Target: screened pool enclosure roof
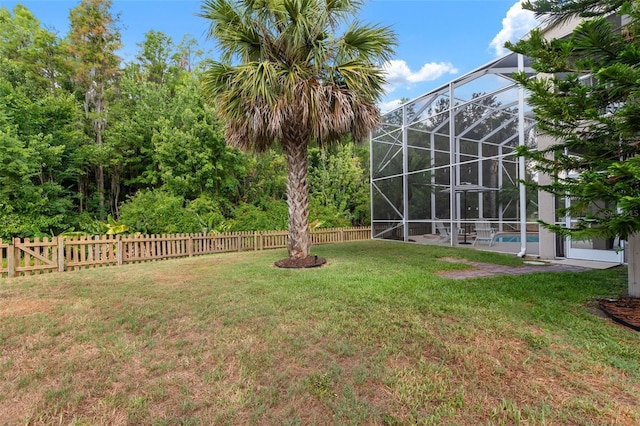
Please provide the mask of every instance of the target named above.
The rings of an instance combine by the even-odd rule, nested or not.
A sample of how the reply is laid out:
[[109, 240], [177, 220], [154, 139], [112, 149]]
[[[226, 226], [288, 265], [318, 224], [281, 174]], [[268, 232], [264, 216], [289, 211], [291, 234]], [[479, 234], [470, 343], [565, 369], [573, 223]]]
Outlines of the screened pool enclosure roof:
[[[527, 219], [536, 216], [536, 200], [527, 200], [525, 188], [519, 183], [520, 179], [532, 179], [523, 159], [515, 156], [516, 146], [535, 143], [534, 122], [532, 114], [526, 103], [524, 91], [517, 86], [513, 78], [515, 72], [524, 72], [531, 76], [535, 75], [528, 58], [518, 54], [511, 53], [457, 78], [383, 115], [381, 125], [372, 135], [371, 148], [372, 231], [374, 237], [409, 241], [413, 235], [438, 235], [438, 230], [443, 224], [451, 235], [471, 233], [474, 223], [487, 221], [501, 231], [525, 232]], [[449, 237], [448, 243], [457, 245], [457, 238]]]

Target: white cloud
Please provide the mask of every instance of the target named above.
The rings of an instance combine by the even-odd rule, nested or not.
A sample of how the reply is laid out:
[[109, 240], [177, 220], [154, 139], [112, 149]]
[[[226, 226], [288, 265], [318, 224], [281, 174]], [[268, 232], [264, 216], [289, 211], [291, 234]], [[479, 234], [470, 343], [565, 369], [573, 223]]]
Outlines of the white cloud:
[[401, 99], [396, 99], [391, 101], [379, 104], [378, 106], [383, 114], [392, 110], [400, 106], [402, 103]]
[[533, 12], [522, 9], [521, 4], [523, 0], [520, 0], [511, 7], [502, 21], [502, 29], [494, 38], [490, 43], [490, 47], [494, 50], [496, 56], [502, 56], [509, 52], [508, 50], [503, 47], [506, 41], [514, 42], [518, 40], [539, 24], [535, 17]]
[[413, 72], [404, 60], [391, 60], [383, 65], [383, 69], [386, 73], [387, 85], [387, 93], [393, 92], [396, 88], [404, 86], [409, 86], [414, 83], [435, 80], [446, 74], [455, 74], [459, 71], [452, 64], [443, 62], [437, 63], [433, 62], [423, 65], [421, 69]]

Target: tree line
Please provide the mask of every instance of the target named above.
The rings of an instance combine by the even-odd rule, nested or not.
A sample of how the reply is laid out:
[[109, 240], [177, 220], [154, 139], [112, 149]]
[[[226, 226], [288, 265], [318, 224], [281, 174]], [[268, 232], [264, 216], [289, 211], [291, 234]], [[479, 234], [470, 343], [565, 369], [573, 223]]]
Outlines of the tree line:
[[[138, 45], [134, 60], [124, 63], [117, 55], [122, 46], [117, 17], [112, 14], [110, 0], [84, 0], [69, 12], [69, 32], [62, 37], [44, 27], [26, 7], [0, 8], [0, 238], [41, 236], [73, 232], [94, 234], [121, 231], [149, 233], [193, 232], [287, 229], [286, 162], [277, 146], [261, 154], [247, 154], [226, 145], [222, 123], [203, 98], [200, 80], [204, 52], [192, 38], [185, 36], [179, 43], [160, 31], [149, 31]], [[331, 149], [309, 148], [310, 225], [317, 228], [369, 224], [368, 150], [347, 140]]]

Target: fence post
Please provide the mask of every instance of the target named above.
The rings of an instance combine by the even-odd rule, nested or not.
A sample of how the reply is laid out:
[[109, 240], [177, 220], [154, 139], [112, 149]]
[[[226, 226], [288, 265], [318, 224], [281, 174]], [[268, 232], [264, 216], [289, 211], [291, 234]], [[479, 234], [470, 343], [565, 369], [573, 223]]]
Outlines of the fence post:
[[193, 255], [193, 239], [192, 235], [194, 234], [188, 234], [187, 242], [188, 246], [187, 249], [188, 257], [192, 257]]
[[254, 231], [254, 251], [257, 251], [258, 249], [258, 245], [257, 247], [258, 241], [258, 232], [256, 231]]
[[122, 236], [118, 235], [117, 237], [116, 250], [116, 257], [117, 265], [122, 265], [123, 263], [123, 252], [124, 244], [122, 240]]
[[16, 240], [15, 238], [11, 240], [11, 245], [8, 247], [7, 252], [8, 275], [8, 277], [14, 277], [16, 273], [16, 257], [19, 261], [19, 256], [16, 256], [17, 249], [15, 245]]
[[64, 272], [65, 268], [64, 259], [65, 261], [64, 250], [64, 237], [60, 236], [57, 236], [57, 248], [58, 260], [57, 258], [58, 264], [58, 271], [60, 272]]

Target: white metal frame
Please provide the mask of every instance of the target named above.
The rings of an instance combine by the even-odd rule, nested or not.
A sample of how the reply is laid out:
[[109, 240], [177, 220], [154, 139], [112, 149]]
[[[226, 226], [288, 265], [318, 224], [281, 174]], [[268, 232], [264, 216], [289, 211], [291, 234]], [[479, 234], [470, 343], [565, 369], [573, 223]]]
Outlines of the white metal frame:
[[[509, 182], [516, 184], [521, 176], [525, 176], [526, 166], [524, 158], [514, 159], [515, 145], [527, 144], [527, 135], [535, 124], [527, 110], [524, 90], [518, 87], [511, 76], [516, 72], [525, 72], [534, 76], [534, 72], [527, 64], [528, 59], [519, 54], [511, 53], [452, 81], [384, 115], [382, 126], [371, 136], [371, 188], [372, 238], [383, 238], [393, 234], [395, 238], [409, 241], [411, 224], [429, 224], [435, 234], [435, 220], [446, 220], [450, 229], [461, 228], [463, 218], [460, 193], [453, 191], [449, 197], [448, 218], [438, 218], [436, 207], [437, 191], [432, 190], [429, 197], [430, 217], [410, 218], [410, 177], [422, 173], [431, 173], [430, 184], [441, 191], [451, 190], [462, 183], [461, 166], [470, 171], [477, 166], [476, 176], [472, 179], [483, 186], [483, 162], [497, 161], [497, 184], [499, 189]], [[506, 221], [504, 215], [506, 211], [515, 209], [517, 218], [510, 221], [520, 227], [521, 241], [520, 251], [526, 251], [526, 213], [525, 185], [519, 184], [519, 203], [507, 202], [498, 208], [498, 226], [500, 231]], [[497, 89], [489, 90], [481, 95], [469, 98], [462, 95], [472, 83], [492, 75], [502, 83]], [[485, 108], [480, 118], [461, 129], [456, 129], [456, 116], [467, 107]], [[512, 115], [495, 128], [480, 137], [473, 137], [472, 131], [496, 114]], [[410, 164], [411, 157], [422, 150], [429, 159], [428, 167], [412, 171]], [[511, 96], [512, 101], [501, 104], [497, 109], [481, 104], [486, 97]], [[422, 132], [429, 141], [427, 147], [412, 145], [409, 139], [410, 131], [414, 136]], [[427, 115], [440, 99], [448, 99], [449, 107], [438, 115]], [[461, 153], [462, 143], [478, 143], [475, 154]], [[498, 142], [491, 140], [509, 128], [518, 128], [515, 133]], [[480, 193], [474, 201], [481, 217], [484, 209], [484, 198]], [[448, 169], [448, 182], [436, 182], [436, 174]], [[497, 154], [486, 157], [483, 151], [484, 147], [494, 146]], [[402, 187], [402, 197], [398, 196], [384, 186]], [[417, 127], [442, 119], [439, 124], [428, 130]], [[437, 146], [437, 142], [448, 138], [448, 150]], [[443, 164], [441, 156], [448, 154], [448, 164]], [[457, 244], [456, 239], [452, 237], [450, 245]], [[386, 212], [386, 217], [382, 217], [380, 209]], [[374, 159], [378, 155], [382, 158]]]

